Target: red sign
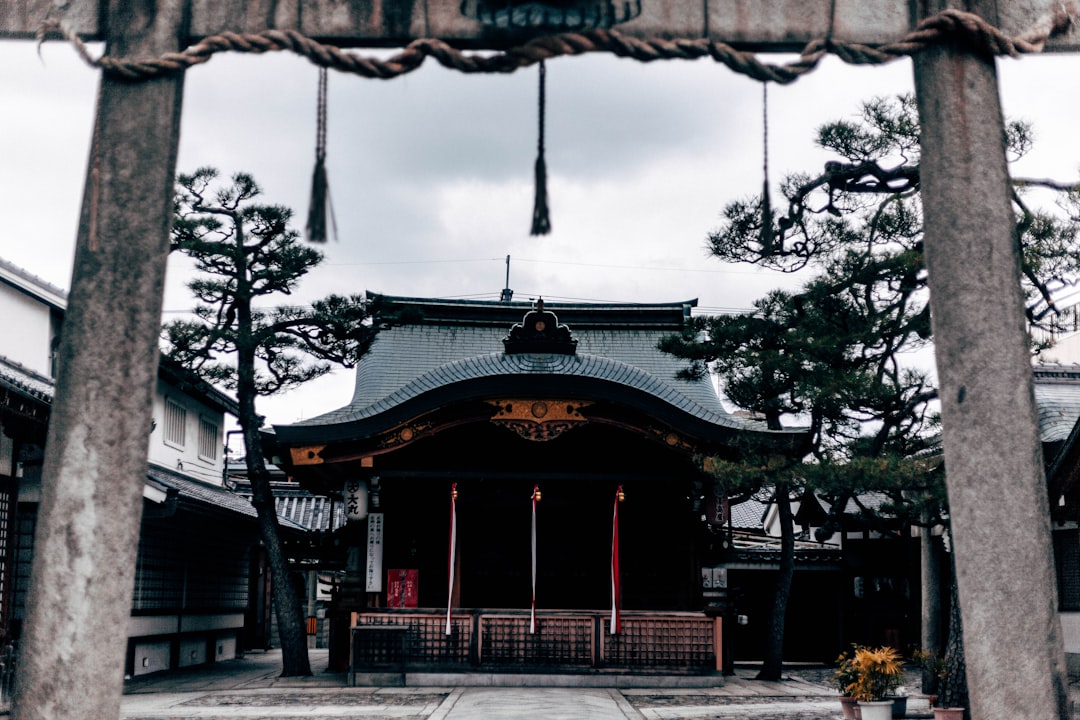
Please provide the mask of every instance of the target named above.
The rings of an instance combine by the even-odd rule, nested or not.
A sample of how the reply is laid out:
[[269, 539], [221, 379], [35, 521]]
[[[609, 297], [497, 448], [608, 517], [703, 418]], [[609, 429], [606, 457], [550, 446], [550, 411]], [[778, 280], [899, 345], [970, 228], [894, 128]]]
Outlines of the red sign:
[[390, 569], [387, 574], [387, 608], [418, 608], [418, 569]]

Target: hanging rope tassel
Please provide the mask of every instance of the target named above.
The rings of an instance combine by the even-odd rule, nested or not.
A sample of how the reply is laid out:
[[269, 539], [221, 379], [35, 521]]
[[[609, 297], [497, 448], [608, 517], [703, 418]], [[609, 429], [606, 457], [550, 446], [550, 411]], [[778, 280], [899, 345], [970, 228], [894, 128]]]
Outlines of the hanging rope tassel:
[[545, 118], [545, 81], [546, 69], [543, 59], [539, 63], [539, 91], [538, 112], [539, 118], [538, 153], [535, 165], [535, 199], [531, 231], [531, 235], [547, 235], [551, 229], [547, 197], [547, 177], [544, 153]]
[[767, 83], [763, 83], [763, 186], [761, 204], [761, 220], [760, 243], [762, 247], [761, 252], [762, 256], [768, 256], [773, 254], [775, 241], [769, 185], [768, 150], [768, 126]]
[[316, 160], [312, 180], [312, 187], [306, 229], [309, 241], [315, 243], [325, 243], [327, 238], [327, 223], [328, 207], [335, 239], [337, 235], [336, 223], [330, 203], [328, 183], [325, 165], [326, 149], [327, 85], [327, 68], [320, 68], [317, 105], [317, 127]]

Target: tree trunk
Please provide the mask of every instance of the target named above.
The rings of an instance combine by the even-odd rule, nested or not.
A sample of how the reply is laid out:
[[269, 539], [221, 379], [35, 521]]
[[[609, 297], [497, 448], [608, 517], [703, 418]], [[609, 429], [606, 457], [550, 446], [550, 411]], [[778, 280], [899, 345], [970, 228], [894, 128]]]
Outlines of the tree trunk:
[[953, 561], [949, 584], [950, 593], [949, 626], [944, 658], [945, 664], [945, 676], [940, 684], [938, 704], [941, 707], [965, 707], [965, 720], [970, 720], [970, 709], [966, 675], [963, 630], [960, 603], [954, 563]]
[[270, 487], [270, 476], [260, 453], [261, 447], [246, 447], [247, 459], [247, 475], [252, 484], [252, 501], [259, 516], [259, 528], [267, 553], [267, 562], [270, 567], [270, 586], [273, 597], [274, 612], [278, 618], [278, 635], [281, 639], [281, 678], [311, 675], [311, 663], [308, 657], [308, 641], [300, 595], [297, 590], [281, 538], [278, 516]]
[[259, 436], [260, 419], [255, 408], [255, 345], [252, 336], [252, 322], [250, 302], [250, 286], [243, 248], [243, 235], [238, 231], [237, 236], [240, 250], [237, 255], [238, 272], [237, 393], [240, 423], [244, 440], [247, 470], [252, 490], [252, 502], [257, 512], [260, 530], [271, 574], [271, 592], [282, 650], [282, 677], [311, 676], [301, 597], [293, 582], [288, 560], [281, 540], [277, 512]]
[[763, 665], [756, 679], [774, 681], [780, 680], [782, 675], [783, 651], [787, 605], [790, 593], [795, 566], [794, 553], [794, 528], [788, 484], [781, 482], [776, 484], [775, 495], [781, 532], [781, 553], [773, 606], [766, 637], [765, 652]]

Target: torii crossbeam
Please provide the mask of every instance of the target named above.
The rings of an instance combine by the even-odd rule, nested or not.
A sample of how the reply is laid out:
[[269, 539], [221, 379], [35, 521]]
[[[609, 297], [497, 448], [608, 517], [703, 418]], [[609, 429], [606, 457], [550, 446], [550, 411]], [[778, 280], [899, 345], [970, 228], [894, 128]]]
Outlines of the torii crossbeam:
[[[993, 50], [958, 39], [916, 53], [914, 67], [922, 132], [925, 241], [944, 428], [944, 444], [973, 717], [982, 720], [1023, 716], [1062, 720], [1068, 717], [1064, 656], [1057, 612], [1047, 496], [1038, 439]], [[124, 649], [113, 629], [128, 622], [134, 572], [166, 260], [184, 73], [182, 69], [151, 79], [131, 80], [103, 72], [62, 345], [60, 373], [47, 446], [30, 610], [22, 647], [14, 718], [47, 720], [119, 717]], [[103, 40], [112, 61], [162, 57], [220, 33], [257, 34], [276, 29], [338, 47], [400, 47], [421, 39], [437, 39], [456, 49], [508, 51], [550, 32], [520, 8], [543, 6], [545, 0], [358, 0], [8, 0], [0, 4], [0, 38], [32, 38], [48, 22], [88, 40]], [[636, 0], [620, 3], [548, 1], [569, 31], [591, 11], [593, 25], [617, 22], [618, 35], [630, 41], [716, 41], [737, 50], [790, 53], [817, 39], [824, 52], [858, 44], [873, 50], [911, 36], [921, 20], [955, 6], [978, 15], [1005, 37], [1052, 51], [1080, 50], [1080, 35], [1072, 25], [1076, 2], [968, 0]]]

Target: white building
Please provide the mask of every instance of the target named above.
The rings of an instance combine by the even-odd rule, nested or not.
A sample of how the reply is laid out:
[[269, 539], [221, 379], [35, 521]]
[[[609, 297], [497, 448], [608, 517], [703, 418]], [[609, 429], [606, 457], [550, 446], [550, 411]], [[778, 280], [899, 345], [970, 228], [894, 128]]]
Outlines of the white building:
[[[237, 412], [236, 401], [162, 359], [148, 435], [148, 472], [131, 618], [127, 628], [118, 628], [128, 639], [127, 675], [132, 676], [235, 657], [243, 648], [266, 647], [269, 641], [267, 575], [259, 546], [254, 507], [225, 487], [224, 418]], [[4, 332], [0, 334], [0, 638], [17, 643], [26, 607], [35, 601], [28, 589], [47, 423], [54, 392], [55, 354], [67, 299], [65, 292], [0, 259], [0, 317], [4, 317]], [[299, 527], [283, 520], [285, 527]]]

